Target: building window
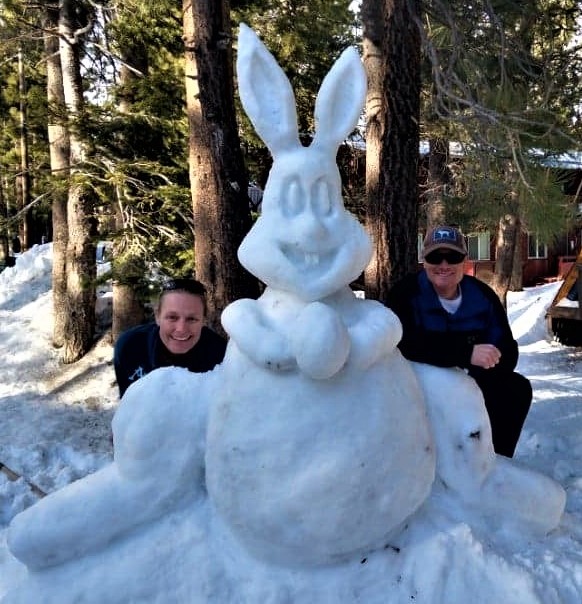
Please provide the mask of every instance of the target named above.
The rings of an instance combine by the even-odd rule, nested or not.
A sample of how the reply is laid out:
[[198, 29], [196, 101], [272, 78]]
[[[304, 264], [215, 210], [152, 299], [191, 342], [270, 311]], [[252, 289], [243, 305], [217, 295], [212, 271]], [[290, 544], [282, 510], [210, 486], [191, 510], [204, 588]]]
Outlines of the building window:
[[532, 234], [528, 233], [528, 258], [533, 259], [542, 259], [547, 258], [547, 246], [543, 243], [542, 243], [537, 234]]
[[471, 260], [490, 260], [490, 236], [489, 232], [483, 232], [481, 233], [472, 233], [467, 236], [468, 252], [468, 258]]

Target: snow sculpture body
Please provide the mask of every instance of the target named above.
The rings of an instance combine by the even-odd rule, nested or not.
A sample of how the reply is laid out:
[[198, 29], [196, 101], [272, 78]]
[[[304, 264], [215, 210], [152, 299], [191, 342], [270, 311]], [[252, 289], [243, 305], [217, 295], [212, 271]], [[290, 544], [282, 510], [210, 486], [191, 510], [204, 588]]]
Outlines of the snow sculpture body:
[[[8, 529], [10, 551], [32, 571], [29, 581], [6, 602], [50, 602], [54, 577], [74, 576], [80, 602], [160, 601], [152, 579], [140, 590], [142, 576], [122, 580], [134, 590], [131, 597], [100, 587], [100, 574], [113, 561], [136, 574], [135, 566], [128, 562], [135, 542], [144, 558], [142, 573], [158, 576], [160, 595], [169, 587], [160, 568], [189, 577], [188, 601], [246, 601], [237, 574], [237, 555], [269, 568], [272, 563], [292, 571], [282, 593], [291, 594], [299, 576], [310, 586], [318, 565], [349, 564], [359, 556], [385, 546], [407, 522], [412, 527], [421, 505], [429, 518], [444, 500], [447, 513], [470, 525], [489, 521], [492, 535], [502, 525], [514, 525], [522, 533], [546, 533], [559, 525], [566, 494], [555, 482], [494, 454], [488, 418], [479, 389], [464, 372], [408, 363], [397, 350], [402, 328], [394, 314], [375, 301], [357, 299], [348, 286], [369, 262], [371, 246], [365, 231], [343, 207], [335, 158], [338, 145], [357, 123], [366, 88], [364, 70], [354, 49], [345, 51], [323, 82], [316, 104], [316, 137], [307, 149], [298, 141], [294, 99], [288, 80], [254, 33], [243, 25], [240, 32], [238, 66], [241, 99], [257, 130], [272, 151], [274, 162], [263, 200], [263, 213], [238, 250], [241, 263], [268, 285], [260, 300], [236, 300], [221, 316], [230, 340], [223, 364], [208, 374], [193, 374], [178, 368], [159, 369], [129, 387], [113, 420], [115, 459], [110, 466], [49, 496], [17, 516]], [[175, 564], [181, 552], [167, 552], [169, 560], [156, 556], [163, 531], [192, 527], [201, 527], [186, 550], [203, 549], [208, 565]], [[381, 577], [368, 591], [378, 595], [369, 602], [386, 602], [387, 586]], [[289, 597], [261, 601], [316, 601], [306, 590], [299, 600]], [[229, 600], [217, 595], [226, 581]], [[414, 547], [407, 558], [414, 567]], [[150, 537], [156, 547], [144, 547]]]

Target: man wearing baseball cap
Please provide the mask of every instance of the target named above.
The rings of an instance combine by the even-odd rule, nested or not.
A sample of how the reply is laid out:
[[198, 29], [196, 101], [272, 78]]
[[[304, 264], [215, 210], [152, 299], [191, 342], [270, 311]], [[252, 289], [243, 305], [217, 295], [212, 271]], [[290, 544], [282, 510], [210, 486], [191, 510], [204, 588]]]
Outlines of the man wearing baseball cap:
[[509, 457], [513, 455], [532, 400], [532, 388], [528, 379], [514, 371], [518, 360], [518, 345], [513, 337], [506, 313], [497, 295], [486, 283], [464, 273], [464, 264], [467, 254], [466, 240], [458, 228], [450, 226], [438, 226], [427, 231], [423, 246], [423, 269], [416, 274], [409, 275], [393, 287], [389, 294], [388, 305], [402, 321], [403, 335], [399, 347], [404, 356], [410, 360], [442, 367], [462, 367], [474, 379], [482, 391], [491, 423], [495, 452]]

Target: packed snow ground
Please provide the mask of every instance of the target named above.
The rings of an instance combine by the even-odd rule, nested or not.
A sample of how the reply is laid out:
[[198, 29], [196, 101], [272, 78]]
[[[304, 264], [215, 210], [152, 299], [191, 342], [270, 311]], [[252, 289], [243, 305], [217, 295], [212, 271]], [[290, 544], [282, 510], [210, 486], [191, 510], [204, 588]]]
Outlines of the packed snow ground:
[[[492, 537], [472, 530], [466, 525], [439, 521], [438, 527], [422, 521], [391, 553], [397, 573], [391, 567], [384, 569], [386, 603], [399, 604], [404, 593], [418, 602], [460, 604], [469, 589], [475, 602], [579, 604], [582, 600], [582, 351], [553, 343], [546, 332], [544, 314], [560, 284], [550, 284], [509, 295], [509, 317], [520, 348], [519, 370], [532, 380], [535, 400], [518, 447], [515, 461], [557, 479], [567, 492], [566, 512], [558, 529], [544, 539], [516, 539], [514, 535]], [[103, 339], [88, 356], [72, 367], [59, 364], [59, 353], [50, 346], [52, 319], [50, 280], [51, 245], [38, 246], [19, 257], [16, 266], [0, 274], [0, 456], [0, 462], [24, 478], [13, 480], [0, 471], [0, 598], [24, 580], [27, 570], [10, 553], [5, 545], [6, 526], [15, 515], [38, 499], [30, 484], [48, 493], [106, 466], [112, 460], [111, 421], [118, 402], [111, 361], [111, 346]], [[372, 587], [387, 558], [373, 555], [339, 572], [329, 569], [306, 580], [292, 574], [286, 576], [288, 595], [276, 589], [278, 571], [267, 572], [251, 563], [239, 569], [247, 602], [375, 602], [366, 596], [366, 585]], [[182, 558], [188, 546], [187, 535], [167, 532], [158, 541], [160, 556]], [[168, 576], [170, 601], [191, 604], [179, 582], [180, 573]], [[67, 598], [73, 577], [63, 573], [60, 602], [79, 601]], [[110, 574], [97, 576], [94, 583], [120, 580], [112, 564]], [[204, 566], [203, 548], [188, 555], [191, 562]], [[319, 595], [319, 600], [297, 600], [301, 592]], [[414, 548], [415, 556], [405, 558], [406, 547]], [[452, 511], [443, 506], [442, 517]], [[407, 561], [404, 566], [396, 564], [399, 558]], [[135, 565], [143, 560], [135, 555]]]

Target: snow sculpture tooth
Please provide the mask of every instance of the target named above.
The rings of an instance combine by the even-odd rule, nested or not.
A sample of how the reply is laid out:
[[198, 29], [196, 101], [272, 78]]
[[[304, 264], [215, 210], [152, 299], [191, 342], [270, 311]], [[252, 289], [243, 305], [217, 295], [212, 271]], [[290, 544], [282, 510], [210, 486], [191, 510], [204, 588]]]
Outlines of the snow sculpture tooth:
[[319, 263], [319, 258], [318, 254], [306, 252], [305, 255], [305, 264], [309, 267], [314, 267], [318, 265]]

